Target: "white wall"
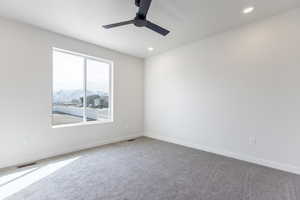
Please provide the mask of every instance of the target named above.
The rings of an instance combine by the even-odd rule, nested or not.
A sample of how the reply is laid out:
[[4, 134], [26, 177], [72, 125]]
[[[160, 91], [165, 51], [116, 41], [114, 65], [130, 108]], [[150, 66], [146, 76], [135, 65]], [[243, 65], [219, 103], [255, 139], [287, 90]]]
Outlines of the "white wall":
[[[146, 134], [153, 137], [202, 149], [290, 171], [300, 172], [300, 34], [300, 8], [288, 13], [217, 35], [201, 41], [170, 51], [164, 54], [147, 59], [145, 69], [145, 124]], [[256, 138], [256, 144], [250, 144], [251, 138]]]
[[[0, 18], [0, 61], [1, 65], [0, 80], [0, 167], [1, 168], [60, 154], [109, 142], [120, 140], [137, 136], [142, 134], [143, 128], [143, 103], [144, 63], [142, 59], [132, 57], [90, 44], [45, 31], [23, 24], [17, 23]], [[114, 61], [114, 123], [92, 125], [53, 129], [51, 126], [51, 114], [52, 60], [52, 47], [61, 48], [107, 59]]]

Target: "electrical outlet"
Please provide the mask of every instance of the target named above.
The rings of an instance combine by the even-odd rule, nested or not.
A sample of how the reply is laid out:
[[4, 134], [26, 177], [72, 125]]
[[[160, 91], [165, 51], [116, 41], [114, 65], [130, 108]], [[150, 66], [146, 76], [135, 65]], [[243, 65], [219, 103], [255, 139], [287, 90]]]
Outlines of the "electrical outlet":
[[24, 139], [23, 141], [23, 145], [26, 146], [28, 146], [28, 142], [29, 144], [28, 139]]
[[256, 145], [257, 141], [255, 137], [250, 137], [249, 140], [249, 144], [252, 145]]

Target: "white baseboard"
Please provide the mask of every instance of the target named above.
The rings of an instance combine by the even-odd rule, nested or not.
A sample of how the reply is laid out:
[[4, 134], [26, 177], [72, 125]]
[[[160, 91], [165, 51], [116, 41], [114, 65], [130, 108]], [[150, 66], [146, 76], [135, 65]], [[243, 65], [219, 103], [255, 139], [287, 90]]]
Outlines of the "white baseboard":
[[34, 159], [28, 160], [24, 160], [17, 163], [9, 163], [2, 166], [0, 168], [1, 171], [7, 170], [16, 167], [14, 166], [18, 166], [43, 160], [63, 155], [65, 155], [78, 152], [87, 149], [98, 147], [105, 145], [124, 141], [144, 136], [143, 135], [142, 133], [136, 133], [134, 134], [127, 135], [116, 137], [107, 138], [88, 143], [70, 147], [68, 148], [62, 149], [58, 152], [53, 153], [49, 153], [45, 156]]
[[[71, 148], [73, 149], [70, 151], [69, 150], [70, 154], [71, 152], [83, 150], [92, 148], [97, 147], [103, 146], [104, 145], [116, 143], [128, 140], [133, 139], [140, 137], [144, 136], [143, 135], [142, 133], [136, 133], [138, 134], [134, 134], [126, 135], [118, 137], [114, 137], [108, 138], [104, 140], [95, 141], [90, 143], [79, 145], [75, 148]], [[64, 151], [67, 152], [69, 151]]]
[[180, 145], [200, 150], [220, 155], [240, 160], [268, 167], [279, 170], [297, 174], [300, 175], [300, 167], [295, 166], [287, 164], [282, 164], [274, 161], [263, 159], [257, 158], [250, 156], [244, 155], [237, 153], [221, 149], [210, 148], [210, 147], [204, 145], [198, 144], [191, 142], [187, 142], [187, 141], [176, 138], [155, 134], [149, 133], [145, 133], [144, 136], [155, 139], [163, 141]]

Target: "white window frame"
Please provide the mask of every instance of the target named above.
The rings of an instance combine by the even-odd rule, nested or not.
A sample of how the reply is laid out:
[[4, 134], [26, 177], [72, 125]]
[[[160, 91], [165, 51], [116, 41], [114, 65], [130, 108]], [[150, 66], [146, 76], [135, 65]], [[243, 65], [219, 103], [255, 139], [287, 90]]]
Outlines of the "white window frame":
[[[52, 128], [60, 128], [78, 126], [96, 124], [114, 123], [114, 111], [113, 107], [114, 107], [113, 95], [114, 69], [114, 65], [113, 61], [85, 54], [72, 51], [59, 48], [53, 47], [51, 52], [52, 58], [52, 72], [51, 99], [51, 124]], [[53, 55], [54, 51], [82, 57], [84, 60], [84, 73], [83, 71], [84, 81], [83, 86], [84, 92], [83, 105], [84, 103], [83, 110], [83, 122], [68, 124], [57, 125], [53, 125], [52, 122], [53, 94], [53, 79], [54, 81], [53, 72], [53, 67], [54, 69], [53, 62]], [[92, 60], [102, 62], [108, 64], [109, 64], [110, 68], [109, 73], [110, 78], [109, 85], [109, 99], [110, 119], [103, 121], [87, 121], [86, 118], [86, 101], [87, 79], [87, 60]]]

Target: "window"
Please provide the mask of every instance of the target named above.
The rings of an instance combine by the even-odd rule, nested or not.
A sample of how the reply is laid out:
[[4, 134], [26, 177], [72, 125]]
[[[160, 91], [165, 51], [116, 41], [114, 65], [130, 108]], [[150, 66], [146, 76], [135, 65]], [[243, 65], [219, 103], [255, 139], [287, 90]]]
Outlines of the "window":
[[112, 62], [101, 59], [88, 56], [63, 50], [53, 49], [53, 69], [52, 114], [52, 126], [97, 122], [109, 122], [113, 120], [112, 115]]

